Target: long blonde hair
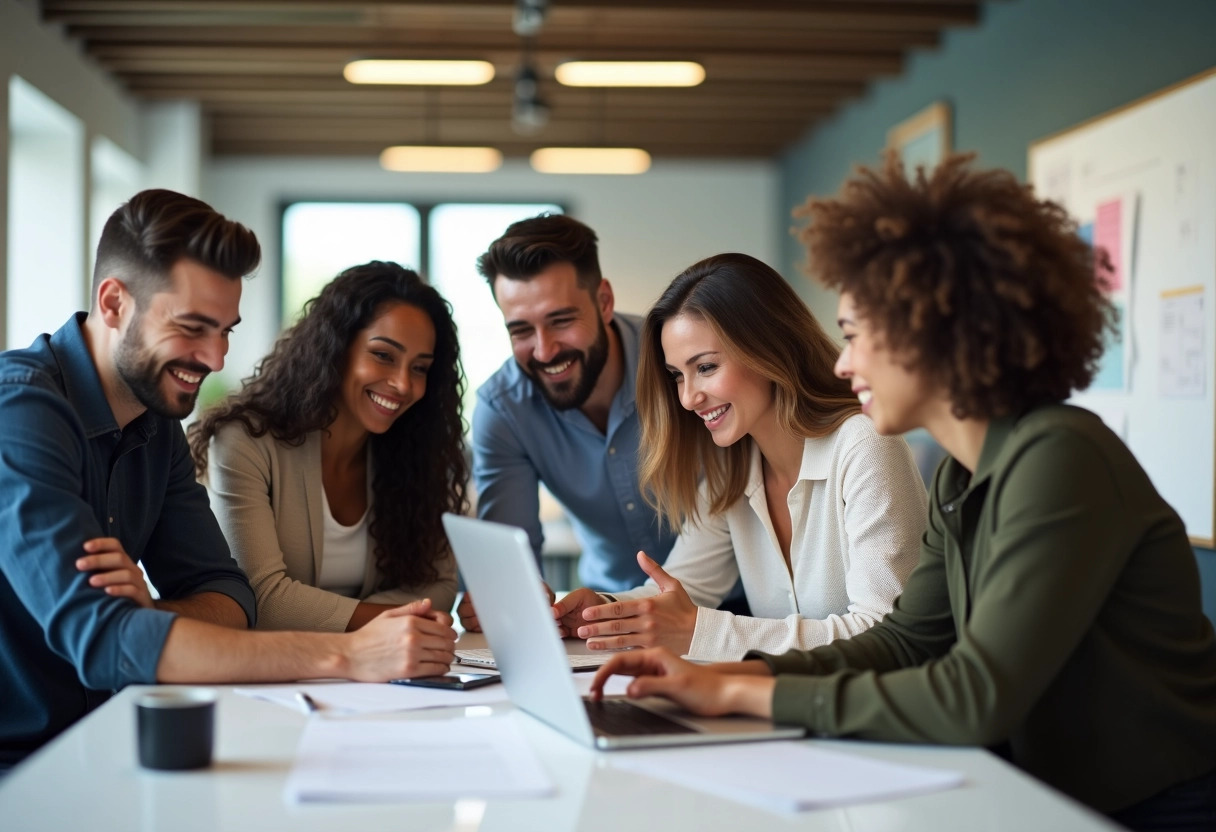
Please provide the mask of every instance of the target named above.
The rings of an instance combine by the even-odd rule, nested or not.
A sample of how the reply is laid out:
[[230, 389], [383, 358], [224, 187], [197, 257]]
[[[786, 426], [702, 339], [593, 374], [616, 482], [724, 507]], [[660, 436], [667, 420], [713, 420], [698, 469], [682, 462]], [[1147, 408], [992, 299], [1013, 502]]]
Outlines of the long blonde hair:
[[717, 447], [699, 417], [681, 406], [675, 385], [667, 368], [661, 340], [664, 323], [680, 315], [690, 315], [706, 322], [732, 358], [771, 382], [778, 424], [792, 435], [806, 438], [827, 436], [861, 408], [847, 381], [836, 377], [833, 368], [840, 351], [787, 282], [765, 263], [744, 254], [728, 253], [701, 260], [675, 278], [647, 315], [642, 333], [637, 384], [637, 404], [642, 430], [640, 482], [647, 499], [669, 523], [677, 527], [687, 519], [698, 520], [697, 491], [699, 476], [704, 472], [711, 514], [721, 513], [743, 494], [747, 481], [752, 441], [748, 436], [726, 448]]

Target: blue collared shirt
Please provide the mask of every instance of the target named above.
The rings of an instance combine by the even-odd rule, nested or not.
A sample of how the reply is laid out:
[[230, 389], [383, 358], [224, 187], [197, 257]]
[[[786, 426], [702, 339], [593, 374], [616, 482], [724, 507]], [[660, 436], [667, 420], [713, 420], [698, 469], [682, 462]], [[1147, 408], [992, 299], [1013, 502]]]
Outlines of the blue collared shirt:
[[478, 391], [478, 401], [473, 418], [473, 471], [478, 489], [478, 513], [481, 518], [525, 528], [538, 558], [543, 540], [539, 517], [538, 482], [543, 482], [566, 510], [583, 548], [579, 569], [580, 581], [586, 586], [612, 593], [641, 585], [647, 577], [636, 564], [636, 552], [642, 550], [662, 564], [676, 539], [676, 532], [664, 524], [642, 496], [637, 479], [640, 427], [635, 404], [635, 381], [637, 373], [641, 318], [616, 312], [614, 321], [625, 358], [624, 381], [611, 402], [606, 433], [602, 433], [579, 409], [560, 411], [550, 405], [512, 357]]
[[141, 562], [162, 598], [174, 599], [209, 591], [225, 594], [241, 605], [253, 626], [256, 600], [247, 579], [233, 560], [194, 469], [180, 422], [147, 412], [119, 430], [81, 331], [85, 315], [80, 312], [52, 336], [42, 335], [27, 349], [0, 352], [0, 587], [0, 766], [17, 762], [126, 684], [154, 682], [161, 651], [175, 615], [146, 608], [88, 585], [88, 575], [74, 568], [86, 540], [104, 535], [118, 538], [132, 559]]

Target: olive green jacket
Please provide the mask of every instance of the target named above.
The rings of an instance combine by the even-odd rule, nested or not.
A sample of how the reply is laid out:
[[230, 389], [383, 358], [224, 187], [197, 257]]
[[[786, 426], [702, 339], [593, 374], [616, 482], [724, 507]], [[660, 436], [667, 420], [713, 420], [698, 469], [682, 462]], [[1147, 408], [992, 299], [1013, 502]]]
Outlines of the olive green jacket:
[[1057, 404], [991, 423], [974, 477], [952, 458], [940, 465], [932, 488], [929, 520], [920, 560], [890, 614], [871, 630], [817, 649], [772, 656], [756, 652], [778, 676], [772, 704], [776, 721], [804, 725], [817, 734], [879, 740], [991, 746], [1004, 743], [1017, 766], [1100, 811], [1115, 811], [1216, 767], [1216, 640], [1201, 607], [1197, 566], [1180, 518], [1160, 496], [1125, 445], [1090, 412]]

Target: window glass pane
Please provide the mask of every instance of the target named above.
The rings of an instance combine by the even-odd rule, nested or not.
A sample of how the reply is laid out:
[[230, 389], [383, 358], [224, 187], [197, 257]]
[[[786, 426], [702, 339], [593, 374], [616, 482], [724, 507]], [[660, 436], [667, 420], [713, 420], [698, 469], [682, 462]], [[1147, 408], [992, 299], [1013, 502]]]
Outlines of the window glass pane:
[[373, 260], [395, 261], [408, 268], [419, 268], [421, 230], [419, 210], [408, 204], [344, 203], [301, 203], [291, 204], [283, 214], [283, 263], [282, 308], [284, 326], [293, 323], [306, 301], [317, 294], [323, 286], [344, 269]]
[[499, 309], [485, 280], [476, 271], [476, 258], [514, 222], [545, 212], [562, 213], [561, 207], [553, 204], [443, 204], [433, 209], [429, 216], [430, 267], [429, 276], [432, 283], [452, 305], [460, 339], [463, 366], [468, 381], [464, 401], [464, 418], [471, 421], [477, 388], [511, 355], [510, 344]]

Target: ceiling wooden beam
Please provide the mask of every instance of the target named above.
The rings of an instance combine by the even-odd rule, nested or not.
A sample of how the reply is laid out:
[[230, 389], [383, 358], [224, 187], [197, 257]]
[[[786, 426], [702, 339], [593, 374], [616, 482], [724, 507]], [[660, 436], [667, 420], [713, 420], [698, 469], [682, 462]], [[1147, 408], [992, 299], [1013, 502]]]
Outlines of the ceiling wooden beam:
[[[451, 21], [452, 25], [475, 26], [501, 24], [509, 31], [514, 4], [511, 0], [495, 3], [455, 0], [438, 3], [302, 2], [298, 0], [206, 0], [42, 0], [44, 18], [69, 25], [226, 25], [263, 26], [302, 23], [317, 25], [419, 25], [435, 19]], [[554, 5], [545, 21], [545, 28], [598, 23], [608, 19], [635, 20], [664, 25], [693, 20], [745, 27], [764, 18], [774, 23], [783, 20], [824, 29], [867, 30], [935, 30], [946, 26], [973, 25], [979, 18], [978, 2], [901, 2], [897, 0], [839, 0], [830, 3], [811, 0], [751, 0], [743, 9], [738, 2], [707, 2], [703, 0], [562, 0]]]
[[[284, 26], [278, 27], [216, 26], [185, 28], [174, 26], [70, 26], [69, 35], [86, 41], [92, 49], [104, 50], [129, 44], [151, 43], [167, 46], [195, 46], [208, 44], [249, 45], [267, 49], [282, 46], [313, 47], [343, 51], [349, 55], [379, 56], [391, 50], [422, 48], [466, 51], [451, 57], [474, 57], [481, 50], [519, 49], [520, 39], [510, 31], [467, 31], [448, 28], [327, 26]], [[667, 54], [686, 46], [700, 50], [746, 52], [761, 49], [826, 53], [845, 52], [884, 52], [937, 45], [939, 37], [936, 31], [821, 32], [807, 27], [778, 27], [729, 30], [721, 27], [671, 32], [654, 29], [636, 30], [606, 25], [590, 31], [544, 31], [534, 40], [535, 48], [587, 56], [611, 49], [618, 39], [628, 36], [631, 48], [663, 50]]]
[[[509, 77], [502, 77], [482, 86], [445, 88], [404, 86], [354, 85], [337, 76], [304, 76], [255, 74], [215, 76], [202, 74], [133, 76], [127, 86], [137, 94], [171, 91], [187, 97], [199, 94], [247, 90], [288, 91], [346, 94], [353, 96], [448, 97], [483, 97], [495, 99], [512, 90], [513, 82]], [[863, 93], [867, 85], [860, 81], [781, 79], [758, 85], [744, 81], [711, 80], [694, 88], [598, 89], [565, 87], [554, 82], [541, 81], [545, 95], [589, 95], [657, 97], [674, 97], [686, 99], [724, 95], [752, 96], [758, 99], [781, 99], [801, 94], [851, 96]]]
[[[218, 156], [238, 155], [291, 156], [328, 156], [377, 157], [384, 148], [381, 144], [348, 138], [334, 141], [323, 141], [307, 138], [302, 138], [289, 144], [278, 141], [265, 141], [257, 139], [228, 139], [216, 138], [213, 143], [213, 153]], [[727, 142], [712, 146], [696, 146], [677, 144], [651, 144], [647, 150], [654, 158], [688, 159], [729, 159], [746, 158], [762, 160], [770, 158], [782, 150], [784, 143], [778, 144], [753, 141]], [[524, 157], [543, 145], [518, 143], [495, 145], [508, 158]]]
[[[344, 61], [298, 55], [284, 55], [274, 51], [240, 53], [230, 50], [220, 54], [186, 52], [159, 54], [151, 47], [140, 55], [98, 57], [98, 62], [118, 76], [198, 74], [227, 75], [280, 75], [340, 77]], [[826, 56], [770, 53], [745, 56], [714, 55], [698, 56], [709, 80], [773, 81], [794, 78], [807, 81], [824, 80], [865, 80], [873, 77], [895, 75], [901, 70], [903, 58], [899, 54], [860, 56], [846, 55]], [[501, 75], [514, 75], [520, 57], [518, 53], [488, 57]], [[542, 77], [551, 76], [561, 57], [543, 54], [534, 56], [534, 65]]]
[[[506, 141], [513, 137], [508, 113], [496, 118], [448, 119], [434, 125], [424, 118], [391, 118], [351, 117], [344, 119], [258, 115], [219, 115], [211, 120], [211, 129], [217, 138], [238, 135], [268, 139], [290, 140], [300, 136], [332, 140], [355, 134], [364, 139], [387, 143], [494, 144], [485, 137], [497, 135]], [[787, 121], [733, 120], [720, 118], [671, 120], [657, 117], [647, 121], [641, 120], [595, 122], [554, 120], [532, 141], [539, 144], [601, 145], [662, 143], [711, 144], [734, 135], [759, 139], [788, 137], [802, 132], [801, 124]]]

